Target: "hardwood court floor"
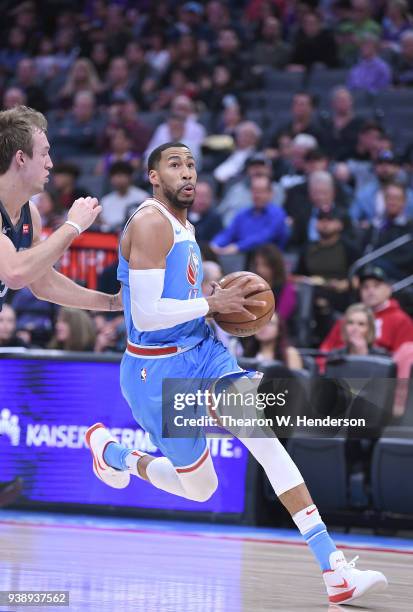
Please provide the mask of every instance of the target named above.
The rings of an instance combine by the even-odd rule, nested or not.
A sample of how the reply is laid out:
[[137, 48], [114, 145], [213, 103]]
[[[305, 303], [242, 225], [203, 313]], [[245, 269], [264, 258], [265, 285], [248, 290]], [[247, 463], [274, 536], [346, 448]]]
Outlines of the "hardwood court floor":
[[[0, 516], [0, 590], [70, 590], [70, 611], [89, 612], [258, 612], [263, 611], [304, 612], [352, 610], [348, 607], [328, 606], [319, 570], [307, 548], [296, 540], [282, 542], [275, 531], [243, 529], [170, 523], [166, 528], [164, 523], [99, 520], [55, 517], [34, 522], [28, 513], [16, 520], [15, 514], [2, 512]], [[357, 554], [362, 558], [357, 567], [382, 570], [387, 576], [391, 586], [386, 592], [366, 597], [355, 609], [359, 611], [395, 612], [411, 610], [413, 597], [413, 547], [395, 552], [346, 549], [345, 553], [348, 560]], [[0, 606], [0, 612], [31, 610], [68, 610], [64, 608], [34, 607], [30, 608]]]

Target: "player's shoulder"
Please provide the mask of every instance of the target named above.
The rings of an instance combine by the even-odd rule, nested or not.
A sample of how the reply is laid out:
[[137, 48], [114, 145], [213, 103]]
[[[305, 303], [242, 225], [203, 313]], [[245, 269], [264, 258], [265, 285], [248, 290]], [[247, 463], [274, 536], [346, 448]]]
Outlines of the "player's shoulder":
[[147, 230], [152, 229], [156, 230], [169, 225], [169, 222], [166, 216], [156, 206], [152, 205], [150, 200], [145, 200], [132, 217], [130, 224], [133, 227]]

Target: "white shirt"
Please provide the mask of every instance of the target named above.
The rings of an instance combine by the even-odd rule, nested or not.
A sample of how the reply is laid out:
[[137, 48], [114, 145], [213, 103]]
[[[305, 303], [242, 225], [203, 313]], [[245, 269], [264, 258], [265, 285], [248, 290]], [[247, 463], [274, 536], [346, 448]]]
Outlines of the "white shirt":
[[129, 207], [136, 204], [136, 206], [140, 205], [143, 201], [149, 197], [149, 194], [143, 190], [138, 188], [135, 186], [131, 186], [125, 195], [122, 195], [116, 191], [114, 191], [101, 198], [101, 204], [103, 208], [102, 215], [102, 223], [110, 227], [122, 225], [125, 220], [125, 216]]
[[[184, 133], [181, 140], [191, 151], [199, 165], [201, 161], [201, 146], [206, 136], [206, 130], [202, 125], [190, 116], [185, 122]], [[151, 152], [160, 145], [173, 140], [170, 131], [168, 124], [165, 122], [158, 126], [153, 135], [144, 154], [145, 160], [147, 160]]]
[[213, 173], [214, 178], [220, 182], [224, 182], [236, 176], [244, 169], [246, 160], [256, 151], [253, 147], [241, 150], [235, 150], [226, 160], [216, 167]]

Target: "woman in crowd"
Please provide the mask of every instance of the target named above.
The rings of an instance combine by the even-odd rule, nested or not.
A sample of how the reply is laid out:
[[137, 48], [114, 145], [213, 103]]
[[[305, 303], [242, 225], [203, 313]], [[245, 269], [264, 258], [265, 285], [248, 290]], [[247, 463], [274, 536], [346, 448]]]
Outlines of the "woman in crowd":
[[345, 344], [345, 347], [332, 351], [329, 355], [329, 359], [338, 357], [342, 355], [387, 355], [386, 351], [380, 347], [374, 346], [375, 336], [375, 321], [373, 311], [362, 303], [357, 303], [349, 306], [345, 312], [343, 323], [342, 333]]
[[280, 318], [286, 323], [294, 313], [296, 306], [296, 295], [293, 283], [287, 280], [287, 273], [283, 256], [281, 251], [274, 244], [266, 244], [255, 251], [250, 268], [254, 272], [266, 280], [273, 290], [277, 306], [277, 312]]
[[244, 342], [244, 357], [254, 357], [260, 361], [267, 361], [276, 360], [281, 362], [290, 369], [303, 369], [303, 363], [301, 357], [296, 348], [289, 344], [284, 323], [277, 313], [274, 314], [270, 321], [253, 336], [247, 338]]
[[66, 308], [61, 308], [56, 322], [54, 335], [47, 347], [51, 349], [57, 349], [69, 351], [93, 351], [96, 338], [96, 330], [93, 320], [87, 312], [78, 309]]

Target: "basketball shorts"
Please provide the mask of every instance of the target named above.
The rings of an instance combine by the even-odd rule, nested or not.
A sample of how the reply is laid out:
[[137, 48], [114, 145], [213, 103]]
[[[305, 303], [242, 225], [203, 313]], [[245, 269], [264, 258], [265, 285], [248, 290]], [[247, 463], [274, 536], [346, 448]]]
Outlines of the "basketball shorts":
[[[237, 376], [249, 374], [240, 368], [236, 360], [214, 336], [210, 335], [191, 349], [169, 356], [157, 358], [138, 357], [125, 352], [121, 363], [120, 380], [122, 393], [131, 408], [135, 420], [149, 434], [151, 442], [177, 467], [186, 467], [196, 463], [206, 450], [206, 437], [202, 426], [191, 428], [191, 435], [187, 437], [165, 437], [163, 410], [175, 410], [174, 405], [165, 405], [165, 392], [163, 397], [163, 379], [196, 379], [195, 383], [204, 391], [214, 381], [233, 374]], [[200, 416], [200, 412], [195, 408], [196, 416]]]

